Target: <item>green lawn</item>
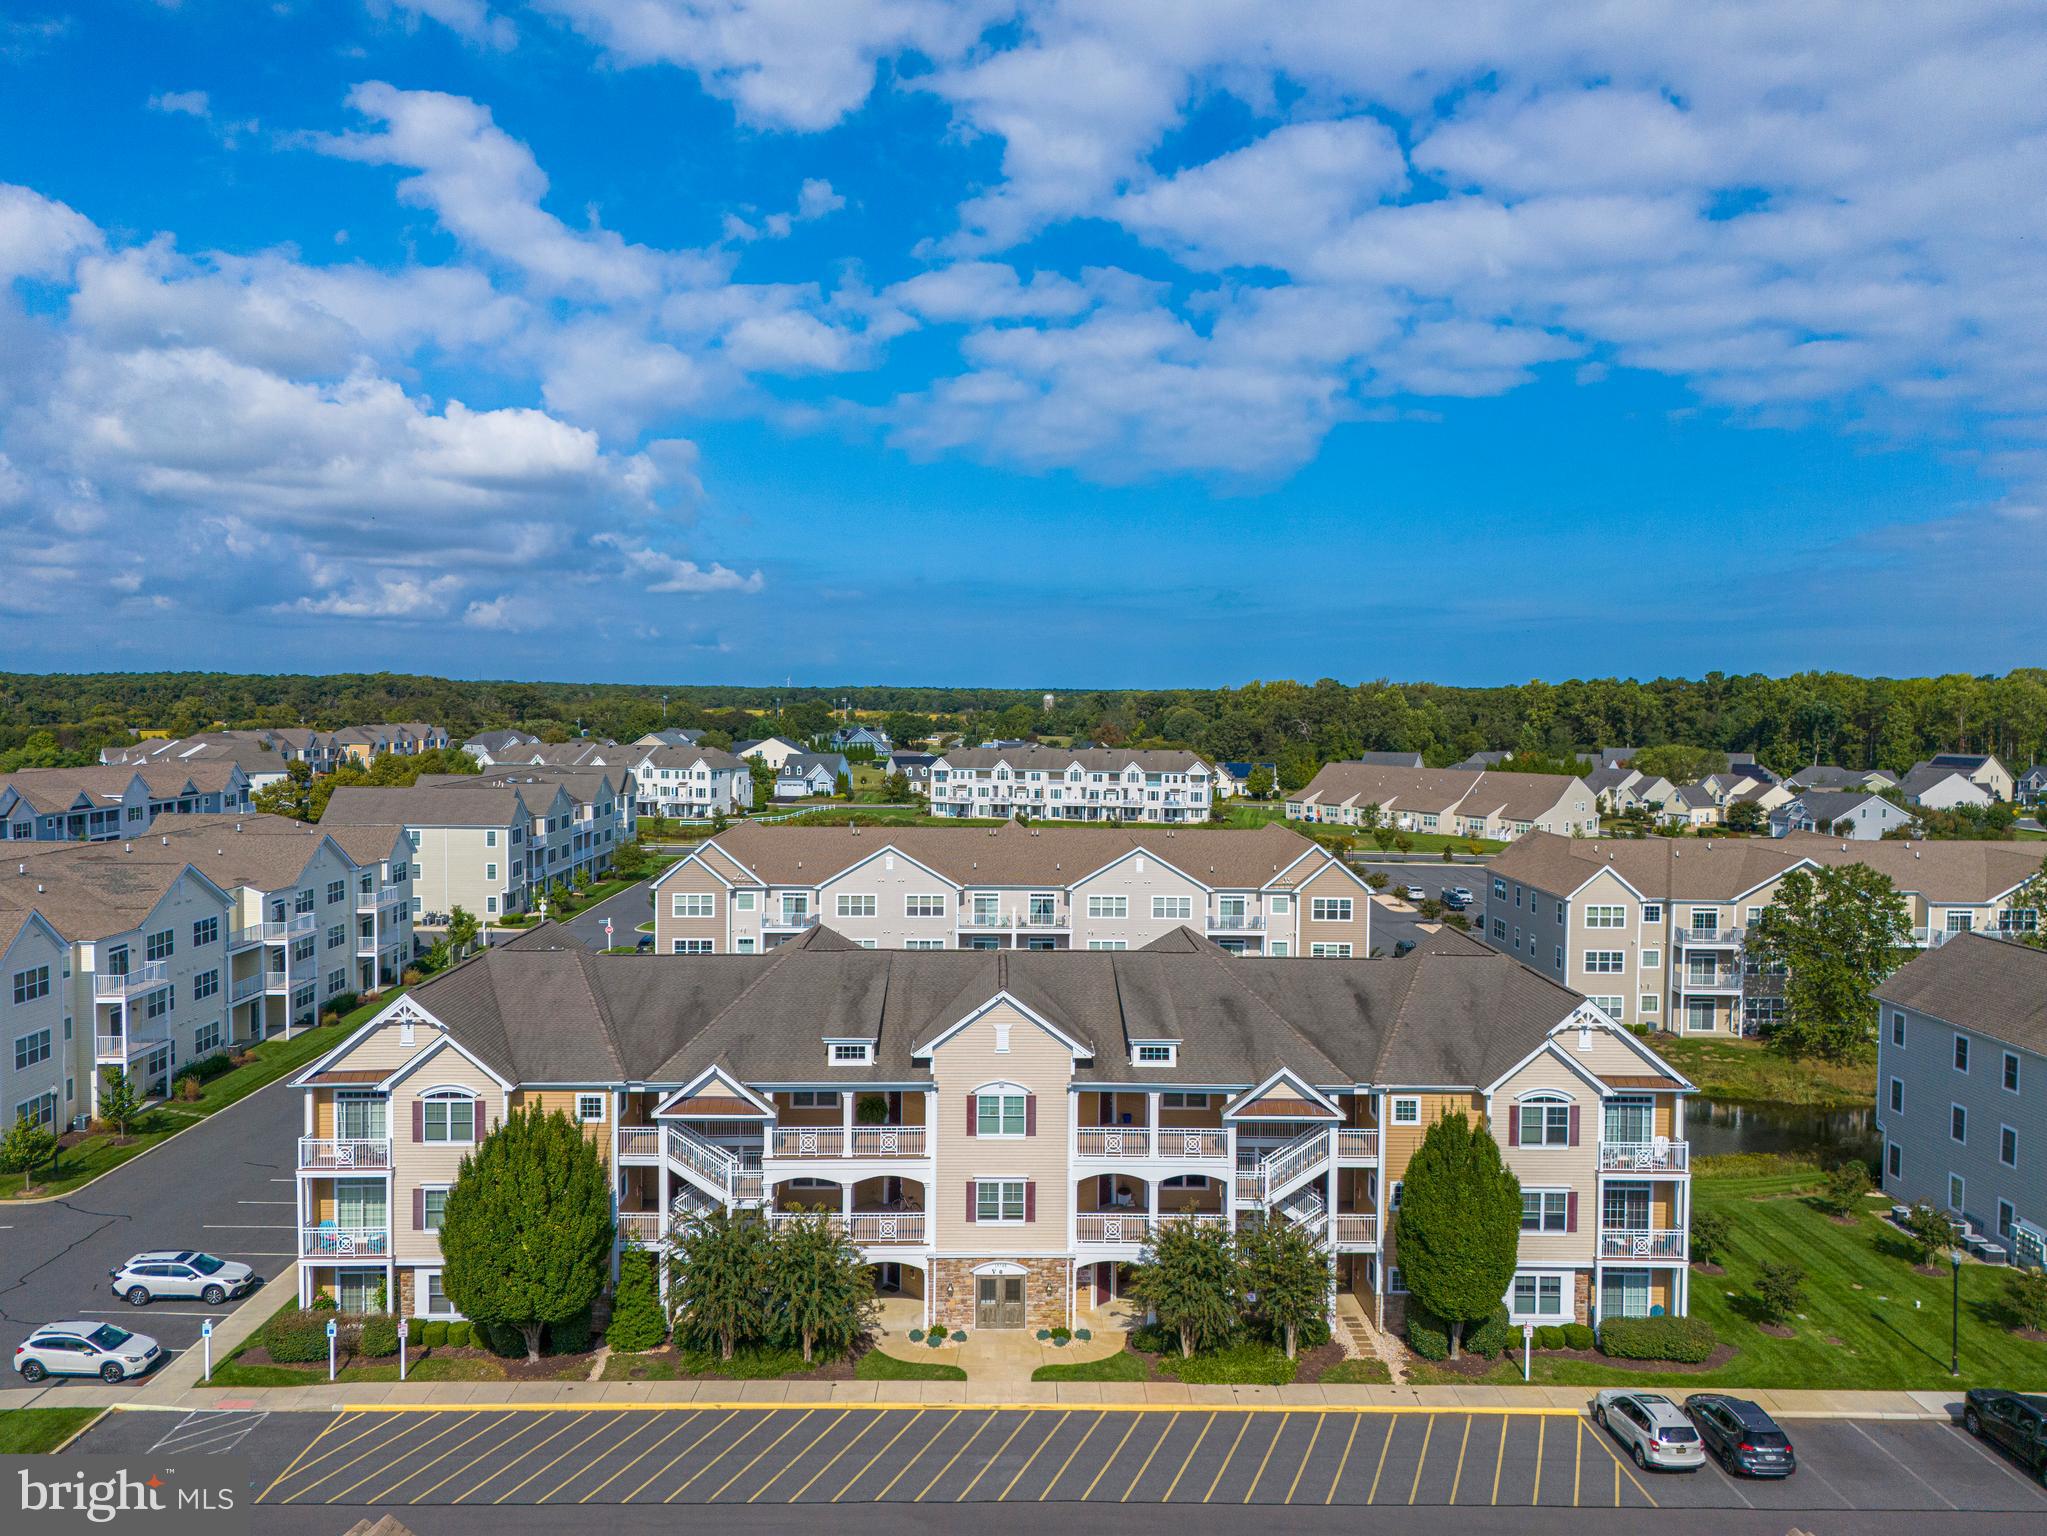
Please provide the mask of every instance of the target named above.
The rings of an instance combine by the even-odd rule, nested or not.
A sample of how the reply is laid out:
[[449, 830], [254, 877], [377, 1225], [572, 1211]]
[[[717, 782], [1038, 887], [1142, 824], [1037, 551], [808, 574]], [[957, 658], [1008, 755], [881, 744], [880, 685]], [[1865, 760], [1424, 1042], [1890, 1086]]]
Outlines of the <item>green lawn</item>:
[[855, 1370], [856, 1379], [864, 1380], [911, 1381], [965, 1381], [968, 1375], [961, 1367], [936, 1361], [906, 1361], [878, 1350], [871, 1350], [858, 1359]]
[[1144, 1359], [1126, 1349], [1115, 1354], [1088, 1361], [1042, 1365], [1033, 1372], [1032, 1381], [1037, 1382], [1140, 1382], [1149, 1379]]
[[1875, 1060], [1841, 1065], [1786, 1057], [1755, 1041], [1711, 1039], [1659, 1034], [1648, 1043], [1699, 1087], [1705, 1096], [1720, 1102], [1779, 1103], [1822, 1109], [1866, 1109], [1876, 1100]]
[[[252, 1048], [253, 1060], [205, 1083], [197, 1101], [172, 1100], [155, 1106], [133, 1124], [126, 1140], [97, 1133], [61, 1153], [54, 1179], [44, 1169], [33, 1189], [37, 1197], [68, 1192], [134, 1157], [191, 1124], [300, 1069], [335, 1046], [343, 1037], [405, 991], [403, 987], [388, 988], [377, 1002], [361, 1005], [337, 1025], [295, 1030], [288, 1041], [281, 1033]], [[9, 1176], [5, 1198], [16, 1198], [24, 1191], [18, 1178]]]
[[[759, 1380], [812, 1377], [814, 1369], [804, 1364], [799, 1348], [741, 1346], [730, 1361], [721, 1360], [716, 1351], [660, 1352], [642, 1355], [612, 1355], [607, 1359], [603, 1379], [609, 1381], [655, 1381], [709, 1377], [738, 1380]], [[956, 1366], [935, 1362], [902, 1361], [872, 1350], [860, 1358], [855, 1367], [856, 1378], [866, 1380], [965, 1380], [965, 1372]]]
[[[1853, 1224], [1838, 1224], [1805, 1201], [1816, 1175], [1796, 1172], [1695, 1179], [1694, 1200], [1731, 1218], [1734, 1232], [1724, 1276], [1691, 1275], [1691, 1310], [1739, 1353], [1712, 1371], [1663, 1374], [1558, 1357], [1534, 1356], [1534, 1381], [1587, 1386], [1656, 1380], [1692, 1388], [1955, 1389], [1992, 1384], [2025, 1390], [2047, 1389], [2047, 1344], [2026, 1342], [2008, 1331], [2004, 1302], [2007, 1270], [1970, 1263], [1961, 1268], [1960, 1380], [1948, 1376], [1951, 1278], [1914, 1273], [1901, 1236], [1872, 1211]], [[1756, 1326], [1751, 1298], [1761, 1263], [1788, 1259], [1807, 1270], [1805, 1304], [1789, 1338], [1774, 1338]], [[1518, 1353], [1477, 1380], [1503, 1382], [1519, 1380]], [[1413, 1382], [1474, 1380], [1420, 1365], [1409, 1372]]]
[[107, 1410], [103, 1408], [31, 1408], [0, 1411], [0, 1454], [15, 1455], [46, 1454]]
[[1346, 1384], [1373, 1385], [1389, 1384], [1391, 1380], [1390, 1370], [1384, 1361], [1374, 1358], [1346, 1359], [1328, 1369], [1320, 1378], [1321, 1384], [1330, 1385]]
[[[296, 1365], [251, 1364], [233, 1359], [214, 1368], [212, 1386], [261, 1388], [315, 1385], [326, 1382], [326, 1364]], [[493, 1358], [422, 1356], [416, 1348], [408, 1346], [407, 1380], [432, 1382], [501, 1381], [508, 1379], [505, 1369]], [[395, 1356], [387, 1360], [351, 1363], [337, 1371], [336, 1380], [343, 1383], [394, 1382], [400, 1378]], [[581, 1362], [564, 1368], [570, 1373], [563, 1379], [583, 1380], [586, 1372]]]

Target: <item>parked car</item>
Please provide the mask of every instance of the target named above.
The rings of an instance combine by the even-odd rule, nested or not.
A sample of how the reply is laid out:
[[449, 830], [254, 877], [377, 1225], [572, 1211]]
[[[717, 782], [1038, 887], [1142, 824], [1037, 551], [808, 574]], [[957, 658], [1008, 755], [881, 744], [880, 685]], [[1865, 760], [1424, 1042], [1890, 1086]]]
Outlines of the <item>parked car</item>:
[[1705, 1455], [1699, 1432], [1670, 1399], [1657, 1393], [1605, 1388], [1594, 1397], [1593, 1418], [1626, 1447], [1639, 1467], [1672, 1470], [1696, 1470], [1704, 1465]]
[[1405, 899], [1411, 902], [1419, 902], [1428, 898], [1425, 890], [1417, 884], [1410, 883], [1404, 886], [1403, 893]]
[[1410, 939], [1402, 939], [1395, 942], [1393, 953], [1395, 958], [1403, 957], [1412, 952], [1416, 946], [1414, 941]]
[[2017, 1393], [2000, 1389], [1977, 1388], [1967, 1391], [1962, 1422], [1970, 1434], [1987, 1440], [2011, 1453], [2041, 1483], [2047, 1486], [2047, 1395]]
[[156, 1340], [105, 1322], [71, 1321], [49, 1324], [35, 1330], [16, 1348], [14, 1366], [25, 1382], [37, 1383], [49, 1375], [98, 1376], [110, 1384], [147, 1373], [165, 1358]]
[[1469, 888], [1459, 885], [1447, 889], [1444, 894], [1445, 903], [1454, 903], [1459, 910], [1470, 905], [1474, 899], [1473, 894]]
[[258, 1279], [252, 1267], [194, 1250], [161, 1250], [139, 1253], [109, 1272], [113, 1291], [138, 1308], [160, 1298], [194, 1298], [216, 1307], [256, 1285]]
[[1730, 1474], [1738, 1472], [1753, 1477], [1784, 1477], [1797, 1470], [1795, 1452], [1789, 1438], [1764, 1409], [1752, 1401], [1717, 1393], [1697, 1393], [1686, 1397], [1683, 1407], [1700, 1433], [1705, 1448]]

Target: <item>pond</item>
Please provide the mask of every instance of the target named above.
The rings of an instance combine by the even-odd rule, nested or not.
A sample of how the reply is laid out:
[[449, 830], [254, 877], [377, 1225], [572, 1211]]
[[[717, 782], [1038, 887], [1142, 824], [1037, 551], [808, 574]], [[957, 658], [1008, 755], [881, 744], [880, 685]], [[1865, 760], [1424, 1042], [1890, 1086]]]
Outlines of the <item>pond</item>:
[[1688, 1101], [1685, 1111], [1686, 1134], [1694, 1157], [1739, 1153], [1808, 1154], [1830, 1163], [1858, 1155], [1874, 1166], [1881, 1152], [1874, 1109], [1824, 1110], [1789, 1104], [1719, 1102], [1701, 1097]]

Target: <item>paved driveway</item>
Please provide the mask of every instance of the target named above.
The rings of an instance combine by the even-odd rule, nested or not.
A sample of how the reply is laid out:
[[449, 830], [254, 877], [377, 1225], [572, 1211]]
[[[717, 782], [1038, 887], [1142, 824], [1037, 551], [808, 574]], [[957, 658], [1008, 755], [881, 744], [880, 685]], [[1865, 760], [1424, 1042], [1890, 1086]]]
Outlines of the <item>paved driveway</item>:
[[[69, 1197], [35, 1205], [0, 1205], [0, 1361], [12, 1362], [13, 1348], [33, 1327], [59, 1319], [106, 1318], [153, 1336], [173, 1355], [197, 1345], [203, 1319], [223, 1317], [241, 1302], [210, 1310], [196, 1300], [165, 1300], [137, 1310], [110, 1293], [108, 1271], [138, 1251], [154, 1248], [199, 1248], [250, 1264], [268, 1280], [292, 1264], [295, 1235], [294, 1157], [304, 1118], [300, 1095], [278, 1082], [205, 1119]], [[11, 1367], [0, 1374], [0, 1387], [20, 1394], [7, 1406], [25, 1406], [28, 1389]], [[123, 1389], [107, 1388], [110, 1401]]]
[[649, 894], [653, 877], [649, 877], [578, 913], [566, 925], [575, 937], [592, 950], [602, 950], [606, 945], [603, 923], [608, 916], [613, 924], [613, 945], [630, 946], [638, 942], [637, 924], [651, 920], [653, 913]]

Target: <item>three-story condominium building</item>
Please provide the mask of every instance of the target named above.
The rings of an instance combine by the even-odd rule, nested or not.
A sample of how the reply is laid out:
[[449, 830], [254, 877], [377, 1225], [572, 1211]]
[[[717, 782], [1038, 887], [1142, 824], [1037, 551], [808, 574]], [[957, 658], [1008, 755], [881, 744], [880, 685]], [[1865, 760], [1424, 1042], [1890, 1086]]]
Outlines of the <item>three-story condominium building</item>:
[[1906, 901], [1914, 945], [1936, 948], [1960, 933], [2034, 931], [2041, 915], [2013, 904], [2014, 893], [2043, 866], [2039, 845], [1977, 841], [1862, 841], [1792, 831], [1778, 838], [1576, 839], [1533, 833], [1498, 856], [1486, 871], [1474, 932], [1548, 977], [1586, 993], [1616, 1020], [1680, 1033], [1736, 1035], [1761, 1029], [1782, 1012], [1783, 980], [1748, 958], [1747, 932], [1791, 870], [1862, 864], [1889, 877]]
[[1971, 933], [1911, 960], [1879, 988], [1877, 1121], [1883, 1138], [1883, 1187], [1895, 1200], [1943, 1208], [1964, 1224], [1972, 1239], [2000, 1247], [2003, 1258], [2032, 1267], [2047, 1266], [2047, 1070], [2047, 950]]
[[634, 749], [628, 759], [633, 780], [635, 797], [641, 813], [673, 819], [708, 820], [753, 806], [755, 790], [749, 763], [730, 752], [691, 744]]
[[1276, 956], [1363, 957], [1370, 953], [1370, 889], [1328, 849], [1280, 826], [1250, 830], [1081, 827], [901, 828], [770, 826], [745, 822], [699, 845], [654, 882], [656, 947], [663, 953], [761, 953], [824, 923], [862, 947], [892, 949], [1131, 950], [1187, 925], [1234, 952]]
[[249, 801], [249, 779], [238, 763], [223, 759], [203, 759], [185, 763], [30, 769], [0, 776], [0, 841], [103, 841], [147, 833], [158, 816], [246, 812]]
[[929, 807], [934, 816], [968, 818], [1028, 816], [1033, 819], [1091, 822], [1199, 823], [1209, 819], [1214, 799], [1214, 769], [1194, 753], [1177, 750], [1141, 750], [1099, 747], [1070, 749], [1027, 743], [984, 748], [956, 748], [940, 753], [930, 766]]
[[1489, 1125], [1523, 1184], [1521, 1260], [1504, 1296], [1517, 1320], [1558, 1321], [1685, 1310], [1689, 1178], [1682, 1077], [1583, 999], [1457, 934], [1439, 934], [1402, 958], [1267, 967], [1231, 958], [1185, 927], [1140, 953], [866, 952], [823, 927], [771, 953], [682, 963], [664, 955], [594, 955], [545, 926], [412, 991], [296, 1078], [306, 1102], [298, 1160], [301, 1297], [395, 1295], [408, 1315], [449, 1315], [436, 1228], [463, 1153], [516, 1106], [559, 1108], [583, 1126], [611, 1167], [621, 1240], [661, 1246], [677, 1221], [705, 1208], [758, 1209], [771, 1221], [822, 1208], [860, 1247], [884, 1289], [918, 1298], [931, 1325], [1020, 1329], [1070, 1323], [1117, 1295], [1153, 1233], [1170, 1223], [1287, 1219], [1304, 1225], [1326, 1250], [1341, 1286], [1391, 1323], [1404, 1308], [1392, 1223], [1407, 1162], [1436, 1118], [1460, 1111]]
[[1397, 830], [1509, 841], [1531, 831], [1590, 836], [1598, 831], [1599, 804], [1595, 790], [1583, 778], [1454, 768], [1438, 770], [1365, 760], [1326, 763], [1306, 787], [1287, 796], [1284, 814], [1291, 820], [1348, 826], [1381, 825]]

